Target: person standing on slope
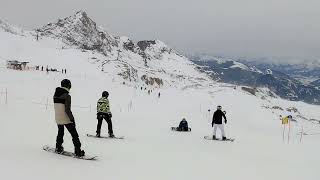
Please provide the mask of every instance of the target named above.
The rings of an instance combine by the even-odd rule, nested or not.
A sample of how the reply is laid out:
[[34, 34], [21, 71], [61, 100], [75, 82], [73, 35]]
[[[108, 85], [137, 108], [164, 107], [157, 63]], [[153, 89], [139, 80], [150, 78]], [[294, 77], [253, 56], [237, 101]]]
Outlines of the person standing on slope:
[[65, 79], [61, 81], [61, 87], [57, 87], [54, 94], [53, 101], [54, 99], [55, 118], [58, 128], [58, 134], [56, 140], [56, 147], [55, 151], [58, 153], [62, 153], [64, 150], [63, 145], [62, 147], [63, 142], [64, 132], [64, 128], [65, 126], [71, 135], [74, 146], [74, 152], [76, 156], [81, 157], [85, 155], [85, 151], [81, 150], [81, 145], [78, 134], [76, 128], [74, 117], [71, 110], [71, 97], [69, 94], [69, 92], [71, 88], [71, 84], [70, 80], [66, 79]]
[[214, 112], [212, 120], [212, 127], [214, 127], [213, 139], [216, 139], [216, 132], [217, 128], [219, 128], [221, 132], [222, 136], [222, 140], [226, 140], [227, 139], [225, 135], [224, 126], [222, 118], [224, 118], [224, 122], [226, 125], [227, 121], [225, 114], [222, 110], [222, 107], [221, 106], [217, 106], [217, 110]]
[[108, 125], [108, 129], [109, 137], [113, 138], [115, 137], [113, 133], [112, 124], [111, 117], [112, 119], [112, 114], [110, 110], [109, 100], [108, 99], [109, 93], [106, 91], [105, 90], [102, 94], [102, 97], [98, 100], [97, 105], [97, 118], [98, 122], [97, 126], [96, 135], [98, 137], [100, 137], [101, 127], [103, 119], [105, 119]]

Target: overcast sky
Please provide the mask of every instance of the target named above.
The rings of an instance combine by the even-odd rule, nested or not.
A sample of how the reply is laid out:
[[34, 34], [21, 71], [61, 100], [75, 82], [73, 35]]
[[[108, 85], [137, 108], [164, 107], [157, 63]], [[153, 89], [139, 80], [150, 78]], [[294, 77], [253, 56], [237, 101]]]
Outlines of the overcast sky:
[[39, 27], [49, 22], [54, 22], [59, 18], [63, 18], [71, 15], [80, 10], [86, 11], [91, 18], [108, 31], [116, 35], [125, 35], [135, 40], [159, 39], [171, 46], [186, 53], [195, 52], [204, 52], [217, 55], [259, 57], [294, 57], [304, 59], [320, 59], [320, 0], [24, 0], [0, 0], [0, 18], [8, 21], [12, 24], [18, 25], [28, 29]]

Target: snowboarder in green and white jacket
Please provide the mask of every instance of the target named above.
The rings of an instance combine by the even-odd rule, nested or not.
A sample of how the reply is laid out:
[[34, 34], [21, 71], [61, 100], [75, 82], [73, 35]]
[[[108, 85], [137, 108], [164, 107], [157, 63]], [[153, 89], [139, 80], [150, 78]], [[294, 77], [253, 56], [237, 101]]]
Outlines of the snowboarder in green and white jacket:
[[105, 91], [102, 93], [102, 97], [98, 100], [97, 105], [97, 118], [98, 122], [97, 126], [96, 135], [98, 137], [100, 137], [102, 123], [103, 119], [105, 119], [108, 125], [108, 129], [109, 137], [115, 137], [113, 133], [112, 124], [111, 117], [112, 119], [112, 114], [110, 110], [110, 106], [108, 98], [109, 94], [107, 91]]

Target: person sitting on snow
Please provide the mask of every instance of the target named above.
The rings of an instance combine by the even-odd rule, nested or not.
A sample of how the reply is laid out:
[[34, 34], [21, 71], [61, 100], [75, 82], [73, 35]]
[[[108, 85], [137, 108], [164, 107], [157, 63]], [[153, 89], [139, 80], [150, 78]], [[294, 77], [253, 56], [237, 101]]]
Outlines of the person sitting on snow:
[[180, 122], [178, 127], [177, 130], [178, 131], [189, 131], [188, 123], [184, 117], [181, 122]]

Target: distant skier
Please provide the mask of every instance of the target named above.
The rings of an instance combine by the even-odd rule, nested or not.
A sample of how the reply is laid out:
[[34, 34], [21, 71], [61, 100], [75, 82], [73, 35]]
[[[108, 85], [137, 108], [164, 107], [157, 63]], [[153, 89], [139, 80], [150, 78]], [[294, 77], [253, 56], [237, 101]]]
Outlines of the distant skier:
[[69, 92], [71, 88], [71, 84], [70, 80], [66, 79], [65, 79], [61, 81], [61, 87], [57, 87], [53, 98], [54, 102], [55, 115], [55, 119], [58, 127], [58, 133], [56, 141], [56, 147], [55, 151], [58, 153], [62, 153], [64, 150], [63, 145], [64, 128], [65, 126], [71, 135], [74, 146], [74, 151], [76, 156], [81, 157], [85, 155], [85, 153], [81, 148], [81, 144], [79, 138], [79, 136], [77, 132], [73, 114], [72, 115], [71, 106], [71, 97], [69, 94]]
[[217, 110], [214, 112], [212, 120], [212, 127], [214, 127], [213, 139], [216, 139], [216, 132], [217, 128], [219, 128], [221, 132], [222, 136], [222, 140], [226, 140], [227, 139], [225, 135], [224, 126], [222, 118], [224, 118], [224, 122], [226, 125], [227, 121], [227, 120], [224, 112], [222, 112], [222, 108], [221, 106], [217, 106]]
[[112, 119], [112, 114], [110, 110], [109, 100], [108, 99], [109, 93], [106, 91], [105, 90], [102, 94], [102, 97], [98, 100], [97, 105], [97, 118], [98, 122], [97, 126], [96, 135], [98, 137], [100, 137], [101, 127], [103, 119], [105, 119], [108, 125], [108, 129], [109, 137], [113, 138], [115, 137], [113, 133], [112, 124], [111, 117]]
[[188, 123], [184, 117], [181, 122], [180, 122], [178, 127], [177, 130], [178, 131], [189, 131]]
[[158, 96], [159, 99], [161, 95], [159, 91]]

